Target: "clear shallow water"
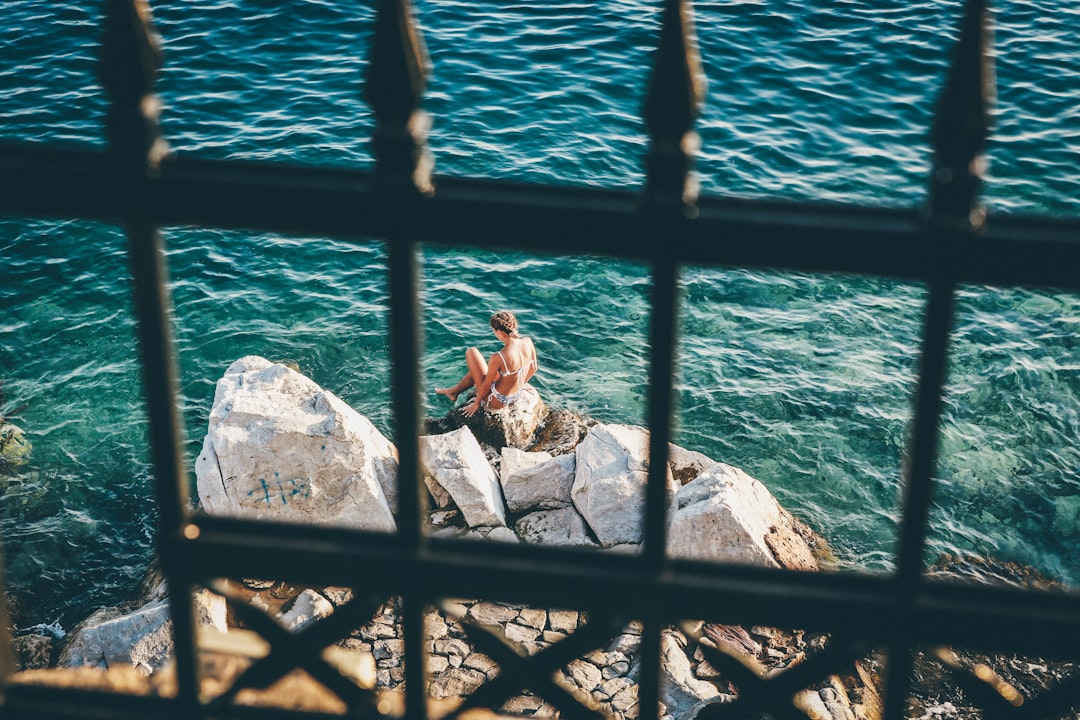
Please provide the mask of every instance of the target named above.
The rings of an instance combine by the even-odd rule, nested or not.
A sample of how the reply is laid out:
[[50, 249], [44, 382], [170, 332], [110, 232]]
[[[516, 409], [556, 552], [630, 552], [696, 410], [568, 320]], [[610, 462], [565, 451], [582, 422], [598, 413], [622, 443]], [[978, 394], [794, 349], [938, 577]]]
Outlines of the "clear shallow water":
[[[893, 562], [899, 471], [910, 413], [924, 290], [919, 286], [851, 278], [686, 267], [682, 276], [678, 435], [680, 444], [747, 469], [831, 541], [847, 566], [886, 570]], [[155, 521], [122, 235], [101, 225], [10, 219], [0, 225], [0, 408], [26, 430], [35, 446], [29, 466], [3, 475], [0, 509], [10, 585], [23, 601], [23, 623], [76, 620], [91, 607], [124, 598], [140, 577], [150, 553]], [[957, 10], [947, 3], [699, 3], [696, 22], [710, 91], [699, 127], [704, 145], [698, 165], [704, 192], [908, 206], [922, 202], [929, 159], [924, 138]], [[439, 173], [632, 188], [642, 184], [643, 127], [638, 117], [658, 15], [653, 6], [638, 2], [473, 4], [417, 1], [434, 69], [424, 106], [435, 118], [431, 141]], [[1078, 298], [1050, 292], [964, 288], [956, 321], [930, 553], [968, 551], [1024, 562], [1073, 585], [1080, 581], [1080, 503]], [[295, 362], [390, 433], [383, 246], [326, 239], [167, 228], [184, 407], [191, 458], [201, 442], [215, 381], [232, 360], [249, 352]], [[175, 150], [202, 155], [367, 167], [371, 118], [360, 96], [372, 11], [359, 4], [309, 2], [281, 8], [240, 1], [153, 4], [168, 56], [157, 87], [166, 105], [161, 124]], [[543, 367], [535, 382], [548, 402], [609, 421], [642, 422], [650, 277], [646, 268], [594, 259], [430, 250], [422, 258], [428, 386], [452, 381], [468, 343], [490, 349], [487, 313], [512, 307], [537, 343]], [[986, 198], [995, 210], [1077, 215], [1080, 139], [1074, 90], [1080, 77], [1076, 10], [1061, 3], [1009, 3], [998, 7], [999, 103]], [[93, 73], [99, 4], [21, 2], [10, 6], [0, 44], [0, 127], [4, 138], [101, 145], [104, 100]], [[431, 413], [446, 409], [432, 394]]]

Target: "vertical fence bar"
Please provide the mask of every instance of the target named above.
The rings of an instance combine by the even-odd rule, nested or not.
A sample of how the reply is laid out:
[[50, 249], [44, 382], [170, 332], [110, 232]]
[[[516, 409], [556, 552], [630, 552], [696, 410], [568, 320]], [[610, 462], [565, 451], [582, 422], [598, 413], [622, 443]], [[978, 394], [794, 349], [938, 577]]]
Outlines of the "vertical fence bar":
[[[377, 191], [383, 194], [386, 209], [400, 218], [409, 218], [412, 206], [434, 192], [431, 180], [432, 159], [425, 142], [430, 118], [419, 108], [429, 70], [425, 49], [407, 0], [379, 0], [367, 76], [365, 95], [377, 122], [372, 139]], [[395, 410], [395, 438], [399, 453], [398, 539], [410, 553], [423, 553], [425, 548], [424, 523], [426, 504], [420, 476], [418, 434], [420, 423], [419, 383], [420, 353], [416, 241], [404, 222], [388, 237], [392, 381], [392, 394]], [[422, 579], [410, 578], [402, 601], [404, 646], [406, 716], [417, 720], [426, 717], [426, 679], [423, 637]]]
[[15, 671], [15, 666], [11, 619], [9, 614], [6, 590], [4, 556], [2, 544], [0, 544], [0, 708], [5, 701], [4, 689], [10, 677]]
[[[693, 127], [703, 99], [705, 83], [698, 52], [690, 3], [685, 0], [664, 0], [660, 35], [643, 111], [651, 145], [645, 159], [647, 180], [641, 206], [645, 243], [659, 243], [663, 232], [678, 233], [686, 219], [696, 215], [697, 183], [691, 172], [699, 141]], [[677, 273], [676, 263], [669, 257], [654, 255], [650, 329], [650, 370], [648, 420], [650, 434], [649, 469], [645, 508], [644, 563], [650, 573], [661, 573], [666, 563], [666, 534], [668, 495], [668, 444], [671, 437], [673, 376], [675, 368]], [[659, 717], [660, 635], [663, 628], [656, 618], [643, 618], [639, 696], [642, 718]]]
[[[987, 0], [966, 0], [961, 21], [959, 39], [955, 45], [946, 82], [937, 104], [931, 136], [933, 157], [925, 232], [936, 247], [940, 248], [943, 261], [930, 281], [910, 453], [906, 464], [897, 578], [900, 596], [907, 604], [923, 578], [925, 544], [935, 469], [956, 283], [949, 264], [957, 240], [979, 232], [986, 214], [978, 202], [983, 166], [983, 153], [990, 129], [989, 110], [994, 98], [990, 16]], [[913, 649], [903, 642], [901, 637], [892, 645], [886, 682], [885, 715], [887, 719], [902, 718], [907, 696]]]
[[[691, 7], [685, 0], [665, 0], [660, 38], [643, 112], [650, 139], [650, 148], [645, 160], [647, 177], [642, 204], [646, 243], [658, 243], [662, 232], [678, 233], [683, 221], [694, 213], [697, 187], [691, 171], [699, 140], [693, 128], [704, 94], [704, 82], [694, 36]], [[669, 257], [659, 256], [655, 259], [651, 323], [649, 416], [650, 438], [650, 474], [645, 512], [645, 560], [656, 570], [663, 564], [666, 550], [666, 462], [671, 421], [676, 313], [676, 267]]]
[[180, 702], [188, 713], [196, 714], [198, 703], [198, 679], [191, 594], [191, 571], [183, 557], [167, 551], [179, 541], [187, 499], [186, 476], [183, 469], [182, 432], [177, 406], [177, 376], [170, 324], [171, 308], [162, 238], [148, 211], [151, 178], [156, 176], [167, 146], [158, 133], [159, 102], [151, 90], [161, 62], [160, 42], [153, 30], [149, 5], [143, 0], [107, 0], [101, 56], [101, 81], [111, 101], [106, 123], [117, 196], [127, 199], [125, 217], [136, 314], [149, 419], [149, 428], [160, 520], [158, 542], [170, 591], [170, 603]]

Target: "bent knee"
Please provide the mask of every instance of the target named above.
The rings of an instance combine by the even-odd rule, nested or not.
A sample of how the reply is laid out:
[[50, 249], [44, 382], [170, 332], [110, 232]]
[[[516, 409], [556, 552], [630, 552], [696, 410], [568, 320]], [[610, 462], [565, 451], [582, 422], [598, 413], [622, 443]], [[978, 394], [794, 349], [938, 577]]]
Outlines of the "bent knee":
[[466, 358], [477, 358], [482, 359], [483, 356], [477, 347], [471, 347], [466, 350]]

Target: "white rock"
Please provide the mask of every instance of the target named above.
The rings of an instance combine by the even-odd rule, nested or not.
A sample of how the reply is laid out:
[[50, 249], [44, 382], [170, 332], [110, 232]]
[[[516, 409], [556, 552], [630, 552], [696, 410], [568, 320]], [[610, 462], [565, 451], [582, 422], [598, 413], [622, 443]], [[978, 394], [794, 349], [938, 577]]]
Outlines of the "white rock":
[[440, 488], [452, 498], [470, 527], [506, 526], [503, 498], [497, 478], [472, 432], [466, 426], [448, 433], [419, 437], [420, 462], [426, 484], [436, 499]]
[[504, 635], [507, 640], [514, 643], [523, 643], [536, 641], [540, 635], [540, 631], [513, 622], [507, 623], [504, 627]]
[[459, 538], [466, 540], [481, 540], [487, 542], [492, 542], [511, 543], [516, 544], [521, 542], [516, 533], [511, 529], [504, 526], [498, 527], [481, 527], [466, 530]]
[[564, 546], [595, 546], [596, 544], [588, 535], [585, 521], [573, 506], [534, 512], [519, 519], [515, 526], [518, 537], [525, 542], [534, 544]]
[[203, 449], [195, 464], [198, 490], [202, 506], [208, 513], [227, 516], [268, 517], [288, 521], [388, 531], [396, 529], [386, 491], [396, 487], [397, 450], [368, 420], [332, 394], [298, 372], [251, 355], [234, 362], [218, 382]]
[[429, 674], [436, 674], [447, 670], [450, 666], [448, 659], [446, 657], [432, 654], [426, 655], [426, 668]]
[[429, 697], [434, 699], [462, 697], [470, 694], [483, 684], [486, 679], [484, 673], [468, 668], [452, 667], [444, 672], [432, 677], [429, 683], [427, 693]]
[[636, 633], [624, 633], [615, 637], [608, 648], [609, 652], [619, 652], [629, 657], [636, 655], [640, 648], [642, 638], [640, 634]]
[[507, 505], [511, 512], [519, 513], [532, 509], [550, 509], [566, 507], [572, 504], [571, 491], [575, 477], [576, 457], [574, 453], [552, 457], [546, 453], [527, 453], [508, 447], [502, 449], [502, 486]]
[[549, 626], [553, 631], [572, 632], [576, 630], [579, 624], [580, 616], [578, 612], [573, 610], [564, 610], [552, 609], [548, 611]]
[[697, 679], [694, 675], [690, 662], [682, 645], [669, 633], [664, 633], [661, 638], [661, 700], [667, 708], [667, 713], [676, 718], [693, 718], [701, 708], [720, 695], [719, 690], [711, 683]]
[[520, 542], [520, 539], [513, 530], [504, 526], [500, 526], [490, 529], [485, 538], [486, 540], [499, 542], [516, 543]]
[[572, 680], [574, 684], [583, 689], [590, 692], [602, 683], [603, 680], [601, 670], [591, 663], [580, 659], [575, 659], [566, 665], [566, 670], [568, 677]]
[[322, 589], [320, 594], [328, 600], [335, 607], [340, 607], [351, 601], [354, 596], [354, 591], [350, 588], [334, 586], [327, 586]]
[[817, 568], [812, 553], [801, 536], [794, 531], [790, 517], [762, 484], [737, 468], [717, 463], [679, 491], [669, 521], [668, 550], [673, 557], [731, 562], [771, 567], [806, 567], [808, 563]]
[[[131, 665], [144, 674], [149, 675], [163, 667], [173, 652], [171, 623], [167, 598], [153, 600], [129, 613], [120, 614], [114, 609], [99, 610], [82, 622], [71, 634], [57, 664], [61, 667], [89, 666], [106, 668], [121, 665]], [[226, 608], [224, 598], [201, 589], [195, 595], [193, 608], [197, 624], [222, 632], [226, 631]]]
[[[576, 449], [577, 463], [572, 492], [573, 502], [593, 531], [602, 546], [607, 547], [627, 543], [640, 543], [643, 538], [643, 512], [647, 477], [649, 436], [645, 428], [623, 425], [595, 425]], [[674, 494], [676, 487], [668, 467], [668, 494]]]
[[508, 446], [502, 448], [500, 456], [500, 474], [505, 478], [530, 469], [551, 459], [552, 455], [546, 452], [529, 452]]
[[325, 597], [311, 589], [304, 589], [297, 597], [288, 611], [279, 615], [280, 622], [290, 631], [296, 631], [333, 613], [334, 607]]
[[547, 610], [542, 609], [526, 608], [522, 608], [518, 618], [518, 622], [529, 627], [539, 630], [543, 630], [547, 626], [548, 618]]
[[472, 606], [467, 614], [478, 623], [489, 626], [508, 623], [516, 619], [520, 612], [520, 608], [487, 601], [481, 601]]

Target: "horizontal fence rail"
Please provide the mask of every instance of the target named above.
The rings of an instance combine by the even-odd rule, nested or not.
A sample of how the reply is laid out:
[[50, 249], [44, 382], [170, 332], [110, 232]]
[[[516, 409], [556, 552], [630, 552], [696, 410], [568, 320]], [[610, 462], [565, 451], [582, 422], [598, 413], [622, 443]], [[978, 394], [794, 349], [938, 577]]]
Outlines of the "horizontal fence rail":
[[[437, 177], [438, 194], [417, 204], [408, 218], [383, 213], [371, 172], [336, 168], [310, 168], [263, 162], [195, 159], [178, 156], [164, 159], [146, 201], [145, 212], [165, 226], [198, 226], [330, 235], [335, 237], [378, 240], [399, 232], [412, 232], [426, 244], [459, 247], [493, 247], [557, 254], [606, 256], [645, 261], [668, 256], [680, 264], [775, 268], [781, 270], [862, 274], [925, 282], [945, 275], [962, 284], [1019, 285], [1074, 289], [1080, 287], [1080, 275], [1073, 271], [1080, 259], [1080, 219], [989, 213], [979, 233], [943, 245], [931, 241], [924, 232], [925, 216], [921, 210], [832, 204], [701, 197], [696, 219], [674, 221], [675, 230], [660, 244], [640, 225], [640, 194], [606, 189], [538, 186], [481, 179]], [[107, 155], [93, 150], [51, 148], [19, 143], [0, 143], [0, 180], [7, 188], [0, 202], [5, 213], [120, 223], [124, 215], [126, 201], [110, 191]], [[469, 234], [447, 235], [451, 223], [469, 224]], [[568, 223], [581, 230], [568, 234]]]
[[[479, 627], [468, 630], [471, 641], [500, 663], [502, 675], [480, 688], [450, 720], [472, 705], [495, 708], [523, 685], [537, 689], [568, 718], [600, 718], [551, 681], [551, 674], [631, 620], [642, 622], [640, 718], [659, 718], [660, 639], [663, 628], [693, 619], [814, 629], [831, 635], [829, 651], [775, 677], [762, 678], [725, 665], [742, 689], [732, 708], [710, 704], [698, 717], [803, 717], [789, 696], [873, 650], [886, 655], [884, 719], [903, 718], [917, 648], [942, 646], [1074, 660], [1080, 629], [1080, 597], [926, 580], [924, 554], [953, 305], [957, 286], [970, 284], [1080, 289], [1080, 220], [989, 214], [979, 205], [981, 154], [989, 136], [993, 80], [989, 9], [982, 0], [968, 0], [931, 131], [933, 155], [925, 207], [907, 209], [699, 196], [692, 170], [704, 85], [690, 2], [662, 0], [662, 23], [643, 113], [649, 140], [641, 191], [531, 185], [436, 175], [426, 137], [430, 120], [420, 107], [429, 67], [422, 39], [406, 0], [379, 0], [364, 93], [375, 117], [372, 170], [192, 158], [170, 153], [158, 130], [153, 84], [161, 59], [145, 1], [107, 0], [101, 66], [109, 101], [107, 151], [0, 141], [0, 213], [115, 223], [127, 233], [159, 511], [158, 554], [169, 585], [177, 677], [176, 697], [154, 698], [9, 684], [0, 698], [4, 718], [326, 717], [318, 714], [237, 706], [235, 694], [301, 666], [348, 702], [350, 717], [384, 717], [371, 692], [329, 673], [318, 653], [351, 624], [363, 624], [382, 600], [401, 597], [406, 677], [405, 716], [427, 719], [423, 611], [449, 597], [470, 597], [586, 611], [590, 623], [534, 657], [521, 657]], [[679, 273], [684, 266], [760, 267], [795, 272], [867, 275], [924, 283], [928, 290], [913, 428], [905, 465], [902, 525], [895, 574], [809, 573], [673, 560], [666, 553], [665, 463], [670, 438]], [[417, 255], [422, 246], [501, 248], [557, 255], [588, 255], [645, 262], [652, 273], [648, 409], [651, 466], [646, 501], [644, 553], [633, 555], [433, 539], [424, 534], [426, 492], [419, 471], [420, 361]], [[398, 532], [391, 535], [210, 517], [190, 511], [177, 396], [162, 226], [194, 226], [331, 236], [387, 245], [395, 441], [400, 455]], [[353, 601], [311, 630], [291, 636], [249, 607], [233, 608], [272, 645], [270, 654], [214, 701], [201, 698], [192, 592], [200, 586], [228, 594], [219, 579], [247, 576], [366, 589], [372, 597]], [[1057, 717], [1080, 704], [1080, 679], [1074, 677], [1024, 709], [985, 704], [987, 717]], [[0, 633], [0, 680], [10, 673], [10, 637]]]

